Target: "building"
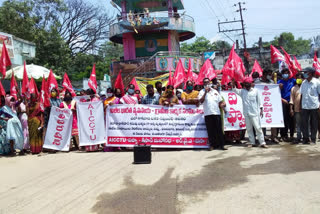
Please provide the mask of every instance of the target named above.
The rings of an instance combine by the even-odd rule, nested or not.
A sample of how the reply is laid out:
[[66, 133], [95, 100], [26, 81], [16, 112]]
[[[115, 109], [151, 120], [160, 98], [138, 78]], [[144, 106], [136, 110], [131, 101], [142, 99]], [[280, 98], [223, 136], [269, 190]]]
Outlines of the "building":
[[184, 8], [182, 0], [114, 0], [110, 2], [114, 7], [118, 8], [121, 13], [116, 22], [110, 26], [110, 33], [109, 38], [113, 43], [123, 44], [124, 60], [112, 64], [111, 78], [113, 82], [121, 69], [125, 85], [128, 84], [134, 76], [153, 77], [163, 74], [171, 70], [174, 71], [178, 61], [181, 59], [187, 69], [188, 67], [189, 58], [192, 63], [192, 70], [196, 72], [200, 70], [201, 58], [198, 54], [180, 52], [180, 42], [193, 38], [195, 35], [195, 28], [194, 19], [183, 12]]

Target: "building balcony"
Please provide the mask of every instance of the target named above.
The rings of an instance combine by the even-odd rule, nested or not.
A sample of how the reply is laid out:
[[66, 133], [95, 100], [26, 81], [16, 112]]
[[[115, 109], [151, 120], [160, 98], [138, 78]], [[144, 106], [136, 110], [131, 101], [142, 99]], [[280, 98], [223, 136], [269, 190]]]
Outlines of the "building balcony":
[[163, 31], [176, 31], [179, 35], [179, 41], [184, 41], [193, 38], [195, 35], [195, 26], [194, 19], [190, 16], [183, 13], [172, 13], [169, 17], [168, 12], [155, 12], [148, 14], [134, 14], [130, 15], [128, 14], [123, 18], [118, 16], [118, 20], [110, 26], [110, 30], [109, 37], [112, 42], [118, 43], [122, 44], [123, 33], [133, 33], [138, 35], [148, 33]]

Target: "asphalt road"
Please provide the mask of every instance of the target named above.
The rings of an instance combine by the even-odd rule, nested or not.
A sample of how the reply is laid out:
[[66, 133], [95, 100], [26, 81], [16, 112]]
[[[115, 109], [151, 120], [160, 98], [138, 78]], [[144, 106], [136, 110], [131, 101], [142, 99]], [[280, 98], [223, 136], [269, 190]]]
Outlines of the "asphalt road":
[[273, 145], [268, 149], [234, 146], [225, 151], [185, 150], [152, 151], [152, 164], [146, 165], [132, 165], [133, 157], [132, 152], [98, 152], [92, 153], [78, 152], [19, 156], [15, 157], [0, 157], [0, 213], [96, 213], [128, 213], [132, 214], [153, 213], [255, 213], [309, 213], [320, 213], [320, 145], [290, 145], [285, 142], [280, 145]]

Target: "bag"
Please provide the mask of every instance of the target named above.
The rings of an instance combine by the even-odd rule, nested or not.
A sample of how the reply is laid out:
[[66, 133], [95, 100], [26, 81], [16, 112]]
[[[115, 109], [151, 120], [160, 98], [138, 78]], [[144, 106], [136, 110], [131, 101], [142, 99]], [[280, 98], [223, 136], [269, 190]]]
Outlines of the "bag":
[[134, 146], [134, 164], [150, 164], [151, 162], [151, 146], [149, 145], [150, 146], [143, 144], [145, 145], [140, 145]]

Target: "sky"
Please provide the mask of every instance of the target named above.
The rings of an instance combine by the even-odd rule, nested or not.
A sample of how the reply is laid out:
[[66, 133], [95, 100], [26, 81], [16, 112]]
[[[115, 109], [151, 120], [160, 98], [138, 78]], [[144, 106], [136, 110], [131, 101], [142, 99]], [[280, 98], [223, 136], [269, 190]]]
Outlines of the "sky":
[[[282, 32], [292, 32], [296, 38], [301, 37], [308, 39], [320, 34], [320, 0], [246, 0], [243, 6], [246, 10], [243, 13], [247, 43], [249, 48], [253, 44], [258, 41], [259, 37], [262, 37], [263, 41], [269, 41]], [[191, 16], [195, 19], [196, 36], [203, 36], [213, 41], [219, 39], [227, 41], [232, 44], [237, 38], [241, 42], [243, 39], [240, 31], [227, 33], [227, 36], [222, 33], [218, 33], [218, 20], [222, 21], [240, 20], [240, 15], [235, 11], [239, 8], [232, 6], [240, 1], [238, 0], [183, 0], [186, 14]], [[104, 8], [112, 14], [119, 13], [116, 9], [112, 7], [109, 0], [86, 0]], [[236, 29], [241, 28], [240, 22], [235, 24], [223, 25], [222, 29]], [[4, 1], [5, 0], [0, 0], [0, 4]], [[190, 42], [194, 41], [194, 39], [187, 41]]]

